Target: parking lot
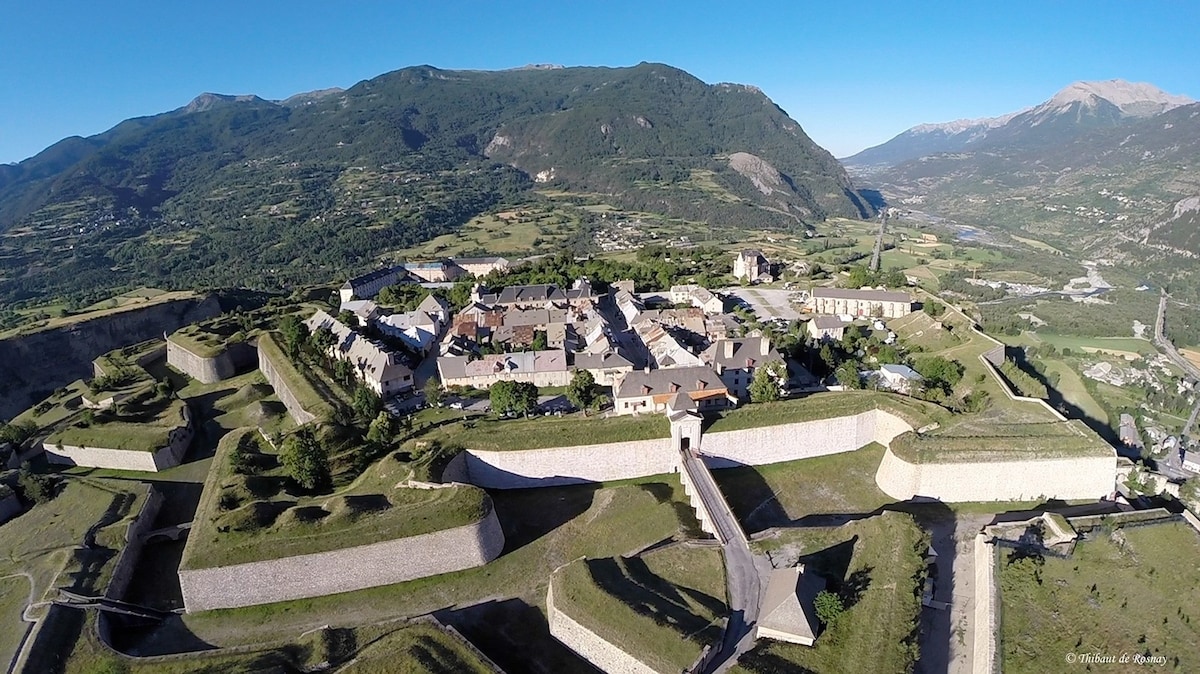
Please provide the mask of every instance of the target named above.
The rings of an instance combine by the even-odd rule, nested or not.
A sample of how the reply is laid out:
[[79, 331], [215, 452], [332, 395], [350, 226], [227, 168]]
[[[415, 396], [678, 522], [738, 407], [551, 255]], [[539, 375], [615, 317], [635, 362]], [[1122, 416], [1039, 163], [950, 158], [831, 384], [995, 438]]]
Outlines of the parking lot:
[[800, 302], [802, 295], [800, 291], [767, 288], [745, 287], [729, 287], [721, 291], [736, 302], [740, 301], [750, 307], [761, 321], [765, 321], [776, 318], [790, 321], [800, 318], [800, 306], [792, 301]]

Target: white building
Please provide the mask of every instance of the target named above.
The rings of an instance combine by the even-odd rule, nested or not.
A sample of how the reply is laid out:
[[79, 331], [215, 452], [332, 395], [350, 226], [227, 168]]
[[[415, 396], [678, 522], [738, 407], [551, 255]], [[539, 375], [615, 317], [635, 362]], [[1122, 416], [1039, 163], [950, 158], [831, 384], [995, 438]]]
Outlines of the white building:
[[809, 308], [813, 313], [825, 315], [873, 317], [886, 318], [898, 318], [908, 315], [912, 310], [912, 301], [910, 296], [904, 292], [866, 289], [858, 290], [835, 288], [813, 288], [809, 300]]
[[374, 297], [385, 287], [398, 283], [400, 279], [407, 275], [404, 269], [399, 267], [390, 267], [373, 271], [367, 274], [348, 280], [339, 290], [340, 299], [343, 303], [358, 299], [368, 299]]
[[341, 323], [323, 311], [318, 310], [314, 315], [304, 322], [311, 332], [321, 328], [328, 328], [336, 338], [331, 350], [332, 355], [338, 359], [348, 361], [355, 366], [355, 374], [364, 384], [382, 398], [388, 398], [413, 387], [413, 372], [405, 365], [397, 354], [370, 340]]
[[770, 274], [770, 263], [759, 250], [747, 249], [738, 252], [735, 257], [733, 267], [733, 274], [736, 278], [745, 280], [752, 283], [763, 281], [769, 282], [773, 279]]

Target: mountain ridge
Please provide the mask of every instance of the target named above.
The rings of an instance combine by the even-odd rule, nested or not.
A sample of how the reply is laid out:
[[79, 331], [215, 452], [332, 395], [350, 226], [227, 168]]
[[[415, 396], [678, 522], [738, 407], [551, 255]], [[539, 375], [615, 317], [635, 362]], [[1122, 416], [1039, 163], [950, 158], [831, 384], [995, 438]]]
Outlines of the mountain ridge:
[[[446, 233], [490, 207], [530, 198], [534, 186], [595, 196], [619, 208], [740, 227], [799, 228], [830, 215], [866, 216], [872, 213], [837, 160], [806, 136], [802, 127], [759, 90], [747, 85], [707, 84], [684, 71], [661, 64], [643, 63], [633, 67], [532, 68], [503, 71], [455, 71], [420, 65], [393, 71], [340, 90], [321, 90], [272, 102], [254, 95], [203, 94], [172, 112], [126, 120], [97, 136], [65, 140], [18, 164], [0, 170], [0, 231], [22, 234], [0, 238], [0, 302], [62, 291], [89, 281], [178, 285], [185, 275], [202, 285], [314, 282], [334, 273], [373, 265], [377, 255]], [[741, 152], [758, 158], [765, 166], [749, 178], [730, 166], [729, 156]], [[775, 171], [781, 175], [778, 186], [764, 194], [752, 179]]]

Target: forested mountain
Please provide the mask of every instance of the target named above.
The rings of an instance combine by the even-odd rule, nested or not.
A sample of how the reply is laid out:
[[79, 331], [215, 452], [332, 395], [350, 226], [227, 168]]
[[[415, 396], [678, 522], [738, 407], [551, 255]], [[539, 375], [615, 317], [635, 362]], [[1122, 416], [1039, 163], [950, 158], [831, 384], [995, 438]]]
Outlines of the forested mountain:
[[566, 68], [501, 71], [444, 71], [426, 65], [395, 71], [342, 90], [328, 89], [274, 102], [255, 97], [205, 94], [173, 112], [130, 120], [92, 138], [68, 138], [20, 164], [0, 166], [0, 303], [137, 283], [189, 287], [232, 285], [266, 286], [327, 280], [372, 265], [377, 254], [446, 233], [482, 211], [532, 198], [535, 187], [586, 194], [616, 206], [733, 226], [792, 228], [831, 215], [870, 215], [838, 162], [806, 136], [800, 126], [756, 88], [740, 85], [709, 85], [677, 69], [656, 63], [627, 68]]

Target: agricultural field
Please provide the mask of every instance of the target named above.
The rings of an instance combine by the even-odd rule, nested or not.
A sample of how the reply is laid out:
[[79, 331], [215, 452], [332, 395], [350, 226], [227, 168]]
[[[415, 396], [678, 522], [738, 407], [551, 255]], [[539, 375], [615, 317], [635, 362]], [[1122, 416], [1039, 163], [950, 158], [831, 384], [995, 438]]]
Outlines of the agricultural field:
[[[1005, 550], [1001, 552], [997, 577], [1001, 599], [999, 648], [1004, 672], [1045, 672], [1047, 662], [1062, 662], [1070, 654], [1092, 653], [1163, 658], [1160, 669], [1185, 672], [1200, 670], [1200, 657], [1194, 645], [1200, 641], [1200, 623], [1193, 627], [1190, 615], [1200, 601], [1200, 573], [1195, 564], [1179, 562], [1200, 557], [1200, 540], [1196, 531], [1183, 522], [1097, 530], [1077, 545], [1069, 558], [1024, 556]], [[1146, 669], [1129, 662], [1127, 667], [1113, 667], [1113, 671]]]
[[522, 256], [544, 252], [556, 252], [578, 233], [588, 215], [571, 206], [555, 204], [534, 204], [477, 216], [471, 219], [456, 232], [439, 236], [421, 244], [395, 253], [397, 259], [431, 259], [445, 257], [483, 255]]

